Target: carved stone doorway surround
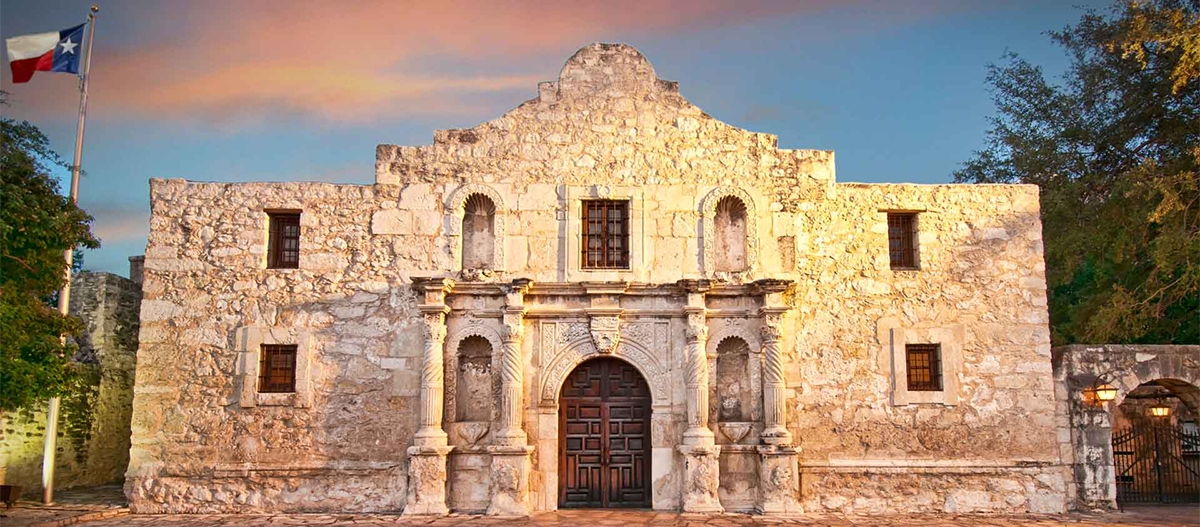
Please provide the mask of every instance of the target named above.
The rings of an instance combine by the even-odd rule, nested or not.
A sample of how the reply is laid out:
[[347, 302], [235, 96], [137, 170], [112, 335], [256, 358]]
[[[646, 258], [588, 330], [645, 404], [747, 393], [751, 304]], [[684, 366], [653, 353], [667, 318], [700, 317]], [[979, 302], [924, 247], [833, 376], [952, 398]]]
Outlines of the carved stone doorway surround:
[[[534, 509], [554, 509], [558, 502], [558, 398], [564, 380], [575, 367], [591, 357], [612, 356], [628, 362], [646, 378], [651, 390], [651, 505], [660, 511], [681, 508], [687, 512], [715, 512], [723, 510], [718, 497], [720, 450], [709, 427], [710, 358], [707, 353], [708, 313], [705, 297], [714, 286], [706, 280], [684, 280], [675, 284], [649, 285], [618, 283], [549, 284], [536, 288], [526, 279], [507, 284], [463, 284], [461, 294], [485, 293], [505, 296], [504, 306], [494, 318], [502, 343], [493, 361], [500, 378], [501, 394], [490, 448], [492, 476], [490, 515], [523, 515]], [[783, 326], [789, 308], [784, 297], [792, 283], [778, 280], [760, 280], [750, 284], [716, 286], [724, 296], [757, 296], [763, 360], [762, 375], [763, 418], [758, 511], [765, 514], [799, 513], [797, 451], [786, 428]], [[447, 307], [446, 298], [456, 284], [447, 278], [416, 278], [413, 287], [420, 296], [426, 338], [421, 371], [420, 427], [409, 450], [409, 497], [403, 514], [446, 514], [446, 458], [451, 449], [442, 425], [445, 390], [444, 367]], [[672, 434], [677, 418], [672, 410], [673, 370], [681, 371], [686, 405], [686, 427], [680, 444]], [[656, 295], [673, 299], [678, 309], [622, 309], [622, 295]], [[537, 496], [530, 496], [531, 454], [537, 454], [540, 488]], [[582, 309], [555, 305], [554, 297], [583, 296], [589, 300]], [[535, 446], [529, 446], [522, 423], [526, 411], [538, 419], [530, 428], [536, 431]], [[676, 346], [672, 338], [671, 325], [682, 319], [686, 346]], [[527, 316], [538, 329], [535, 345], [523, 346]], [[524, 388], [526, 362], [537, 368], [534, 387]], [[549, 304], [527, 307], [526, 296], [549, 296]], [[534, 357], [525, 356], [525, 349], [533, 349]]]

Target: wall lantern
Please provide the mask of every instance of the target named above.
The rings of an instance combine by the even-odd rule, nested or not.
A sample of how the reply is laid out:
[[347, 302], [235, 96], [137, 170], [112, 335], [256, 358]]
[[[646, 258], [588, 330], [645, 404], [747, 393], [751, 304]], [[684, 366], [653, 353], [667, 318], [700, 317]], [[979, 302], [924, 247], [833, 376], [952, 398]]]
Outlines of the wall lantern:
[[1160, 418], [1164, 418], [1169, 416], [1170, 412], [1170, 407], [1165, 405], [1160, 402], [1149, 408], [1149, 412], [1151, 416]]
[[1084, 391], [1086, 398], [1096, 404], [1100, 405], [1115, 400], [1117, 396], [1117, 388], [1109, 384], [1106, 383], [1102, 384], [1095, 384]]
[[1095, 395], [1096, 399], [1102, 402], [1114, 401], [1117, 396], [1117, 390], [1114, 386], [1107, 384], [1102, 384], [1095, 389]]

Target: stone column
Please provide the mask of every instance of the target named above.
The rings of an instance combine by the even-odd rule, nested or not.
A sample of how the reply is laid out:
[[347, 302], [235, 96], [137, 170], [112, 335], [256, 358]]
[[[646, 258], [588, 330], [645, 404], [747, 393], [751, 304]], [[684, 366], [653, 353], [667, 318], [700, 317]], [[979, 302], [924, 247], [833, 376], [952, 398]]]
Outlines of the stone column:
[[527, 435], [522, 427], [524, 408], [523, 386], [524, 370], [524, 356], [522, 352], [523, 320], [524, 311], [523, 296], [531, 284], [529, 279], [517, 279], [506, 291], [506, 304], [503, 315], [502, 348], [500, 352], [499, 365], [501, 392], [497, 426], [492, 445], [489, 449], [491, 456], [491, 500], [487, 511], [487, 515], [524, 516], [529, 514], [529, 497], [528, 482], [530, 470], [530, 456], [534, 447], [527, 445]]
[[709, 289], [706, 281], [686, 280], [680, 282], [687, 293], [687, 304], [684, 309], [687, 317], [685, 332], [687, 339], [685, 362], [685, 383], [687, 399], [687, 415], [688, 427], [683, 436], [683, 444], [678, 448], [684, 457], [685, 467], [683, 497], [683, 512], [724, 512], [718, 497], [719, 477], [719, 447], [715, 445], [713, 432], [708, 428], [709, 408], [709, 372], [707, 352], [707, 326], [704, 293]]
[[781, 348], [782, 336], [782, 314], [770, 308], [763, 308], [761, 331], [764, 357], [763, 376], [764, 422], [764, 430], [761, 435], [765, 444], [780, 446], [791, 444], [791, 437], [786, 428], [786, 397], [785, 378], [783, 370], [783, 353]]
[[783, 295], [791, 286], [791, 282], [779, 280], [760, 280], [754, 284], [763, 296], [760, 312], [761, 322], [760, 330], [764, 357], [762, 373], [764, 430], [761, 435], [764, 444], [758, 448], [760, 456], [758, 501], [756, 508], [759, 513], [771, 515], [787, 515], [802, 512], [798, 499], [799, 484], [798, 449], [792, 445], [792, 438], [786, 427], [787, 422], [785, 374], [783, 368], [783, 322], [788, 309]]
[[409, 478], [407, 500], [403, 515], [440, 515], [449, 513], [446, 503], [446, 457], [453, 447], [447, 446], [447, 435], [442, 428], [444, 389], [444, 377], [443, 350], [446, 333], [445, 316], [449, 310], [444, 301], [454, 282], [447, 279], [415, 278], [413, 285], [415, 290], [424, 295], [424, 302], [418, 306], [423, 316], [425, 343], [421, 368], [421, 383], [419, 417], [419, 428], [414, 436], [414, 445], [407, 450], [409, 458]]
[[707, 343], [707, 325], [703, 307], [699, 311], [688, 308], [686, 333], [685, 381], [687, 400], [687, 417], [688, 427], [684, 435], [684, 444], [705, 445], [714, 445], [714, 435], [708, 427], [709, 413], [709, 365], [706, 351]]

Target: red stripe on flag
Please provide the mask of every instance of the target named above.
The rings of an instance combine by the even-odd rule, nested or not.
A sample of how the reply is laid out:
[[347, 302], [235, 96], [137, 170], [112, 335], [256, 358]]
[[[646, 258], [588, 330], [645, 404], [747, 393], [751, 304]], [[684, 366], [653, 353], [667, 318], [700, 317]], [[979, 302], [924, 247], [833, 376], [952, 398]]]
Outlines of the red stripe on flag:
[[24, 83], [29, 81], [32, 77], [35, 71], [51, 71], [53, 66], [54, 49], [51, 50], [40, 56], [31, 58], [12, 61], [10, 64], [13, 76], [13, 83]]

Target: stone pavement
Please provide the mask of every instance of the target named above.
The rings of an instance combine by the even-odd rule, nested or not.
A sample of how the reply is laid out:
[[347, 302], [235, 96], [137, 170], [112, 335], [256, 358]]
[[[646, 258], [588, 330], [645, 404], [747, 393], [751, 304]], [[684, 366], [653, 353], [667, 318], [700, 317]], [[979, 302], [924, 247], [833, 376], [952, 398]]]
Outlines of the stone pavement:
[[[103, 486], [77, 489], [60, 490], [56, 492], [56, 504], [47, 506], [38, 501], [25, 499], [19, 500], [11, 509], [4, 509], [0, 504], [0, 527], [54, 527], [124, 515], [127, 511], [123, 491], [120, 485]], [[27, 493], [26, 498], [34, 497]]]
[[282, 514], [258, 515], [128, 515], [84, 523], [86, 527], [144, 526], [154, 527], [289, 526], [493, 526], [531, 527], [606, 526], [683, 527], [698, 526], [733, 527], [779, 525], [822, 527], [1045, 527], [1064, 524], [1082, 527], [1123, 526], [1164, 527], [1200, 525], [1200, 505], [1137, 508], [1126, 512], [1098, 515], [1020, 516], [965, 515], [945, 514], [884, 516], [810, 516], [788, 519], [780, 519], [738, 514], [709, 516], [641, 511], [587, 510], [537, 514], [528, 518], [503, 518], [459, 515], [437, 518], [408, 518], [394, 515]]

